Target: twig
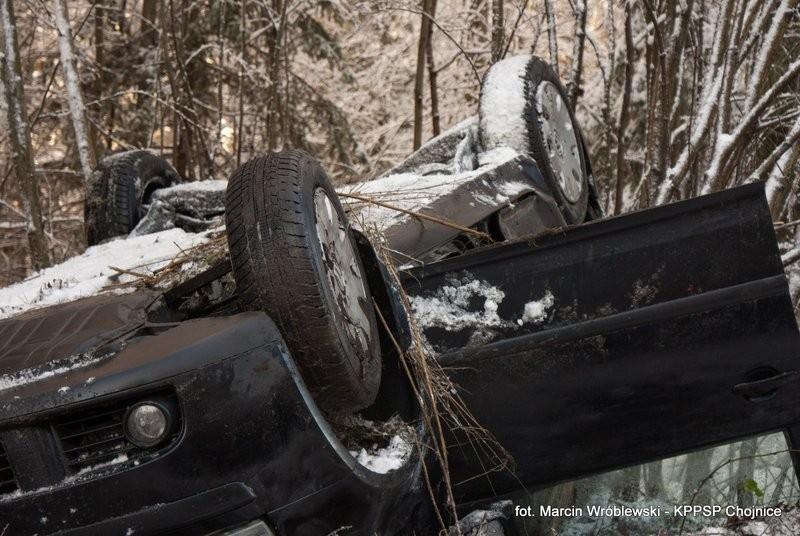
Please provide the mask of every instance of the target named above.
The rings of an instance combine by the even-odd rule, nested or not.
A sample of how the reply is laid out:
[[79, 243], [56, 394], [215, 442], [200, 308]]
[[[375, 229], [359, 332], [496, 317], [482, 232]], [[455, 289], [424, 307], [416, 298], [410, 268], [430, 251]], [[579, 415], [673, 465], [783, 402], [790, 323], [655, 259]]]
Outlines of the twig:
[[[432, 448], [442, 472], [443, 485], [447, 498], [447, 506], [457, 522], [453, 484], [450, 478], [446, 430], [463, 432], [474, 449], [493, 461], [497, 471], [511, 469], [513, 462], [511, 456], [486, 429], [481, 426], [470, 412], [461, 398], [456, 387], [436, 360], [425, 351], [421, 332], [411, 312], [410, 300], [400, 284], [398, 272], [384, 248], [380, 248], [378, 254], [385, 262], [390, 276], [397, 284], [401, 300], [408, 314], [409, 325], [413, 341], [407, 352], [401, 352], [401, 361], [411, 383], [415, 395], [420, 404], [423, 419], [432, 439]], [[399, 345], [394, 341], [400, 352]]]
[[[405, 353], [401, 346], [392, 332], [384, 316], [376, 304], [373, 304], [377, 315], [388, 336], [398, 353], [402, 365], [410, 384], [416, 398], [421, 407], [425, 407], [425, 402], [418, 388], [413, 374], [409, 368], [407, 361], [404, 357]], [[419, 455], [427, 489], [429, 493], [433, 506], [436, 515], [441, 527], [446, 529], [446, 525], [438, 507], [432, 481], [431, 481], [425, 460], [425, 456], [418, 436], [415, 432], [414, 437], [415, 445]]]
[[125, 269], [119, 268], [112, 266], [107, 266], [112, 270], [120, 274], [124, 274], [134, 276], [142, 279], [149, 280], [153, 278], [153, 275], [143, 273]]
[[354, 194], [338, 193], [339, 197], [350, 198], [385, 208], [403, 213], [428, 221], [456, 229], [463, 232], [491, 241], [491, 236], [486, 233], [462, 226], [452, 222], [422, 213], [405, 209], [370, 198]]
[[788, 222], [782, 223], [784, 222], [776, 222], [774, 225], [774, 230], [776, 231], [784, 229], [792, 228], [797, 226], [800, 225], [800, 220], [793, 220], [795, 221]]
[[784, 254], [781, 258], [782, 263], [785, 267], [790, 265], [799, 260], [800, 260], [800, 247], [796, 247]]

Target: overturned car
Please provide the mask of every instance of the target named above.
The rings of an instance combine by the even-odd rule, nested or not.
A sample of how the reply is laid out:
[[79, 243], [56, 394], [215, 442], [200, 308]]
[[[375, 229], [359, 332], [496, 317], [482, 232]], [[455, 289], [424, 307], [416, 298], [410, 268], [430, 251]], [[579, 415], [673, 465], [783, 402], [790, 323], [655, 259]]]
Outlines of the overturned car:
[[[436, 139], [386, 176], [341, 193], [349, 205], [347, 213], [321, 166], [305, 152], [289, 151], [256, 158], [238, 169], [224, 187], [225, 255], [210, 255], [203, 267], [169, 288], [100, 295], [19, 314], [0, 321], [0, 525], [7, 534], [425, 534], [439, 531], [436, 510], [451, 498], [462, 515], [515, 493], [770, 431], [786, 431], [791, 444], [798, 432], [798, 333], [763, 192], [757, 185], [616, 218], [602, 219], [587, 154], [557, 76], [538, 58], [518, 57], [495, 64], [485, 80], [478, 118]], [[220, 212], [217, 201], [200, 210], [180, 201], [168, 163], [138, 151], [100, 166], [94, 188], [106, 201], [87, 204], [88, 235], [95, 244], [132, 231], [143, 235], [161, 225], [201, 229]], [[486, 471], [491, 464], [458, 428], [449, 432], [447, 480], [431, 464], [420, 388], [406, 369], [405, 350], [421, 342], [449, 374], [477, 419], [515, 459], [514, 470]], [[353, 445], [343, 423], [356, 412], [364, 422], [385, 423], [396, 464], [374, 464]], [[507, 511], [476, 519], [510, 535], [516, 526]], [[220, 186], [206, 188], [204, 199], [219, 199]]]

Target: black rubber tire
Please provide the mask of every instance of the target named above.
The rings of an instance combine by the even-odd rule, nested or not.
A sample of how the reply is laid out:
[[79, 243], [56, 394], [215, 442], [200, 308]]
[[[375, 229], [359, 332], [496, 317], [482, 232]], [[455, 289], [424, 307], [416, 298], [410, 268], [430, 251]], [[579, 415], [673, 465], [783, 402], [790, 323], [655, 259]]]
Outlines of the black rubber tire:
[[[525, 56], [526, 61], [522, 62], [522, 57], [509, 58], [495, 64], [487, 71], [482, 85], [479, 108], [479, 133], [481, 145], [484, 150], [489, 150], [505, 145], [509, 145], [520, 153], [528, 155], [535, 160], [567, 222], [573, 224], [583, 223], [587, 216], [589, 189], [586, 155], [579, 132], [579, 128], [573, 112], [569, 105], [565, 89], [554, 70], [541, 58], [534, 56]], [[582, 176], [582, 187], [578, 198], [574, 201], [568, 199], [558, 182], [552, 167], [546, 144], [539, 125], [537, 109], [537, 91], [541, 83], [546, 81], [552, 83], [557, 90], [566, 106], [573, 128], [577, 134], [578, 151]], [[512, 100], [519, 103], [518, 109], [513, 109], [509, 111], [522, 121], [511, 121], [500, 126], [491, 123], [486, 119], [499, 108], [508, 109], [509, 105], [508, 90], [512, 87], [518, 87], [522, 93]], [[509, 84], [496, 85], [487, 83], [491, 76], [498, 73], [519, 77], [523, 82], [517, 86], [511, 85], [512, 80], [506, 80]], [[519, 144], [509, 143], [509, 140], [523, 140]], [[518, 65], [516, 69], [509, 69], [509, 65]], [[509, 133], [501, 129], [517, 130]]]
[[[241, 306], [246, 310], [264, 311], [275, 321], [285, 339], [305, 382], [320, 407], [328, 413], [343, 414], [365, 408], [374, 402], [380, 384], [381, 368], [379, 334], [371, 297], [360, 258], [356, 256], [360, 277], [366, 293], [366, 303], [359, 303], [370, 325], [370, 333], [365, 336], [367, 351], [360, 351], [348, 336], [345, 319], [323, 265], [324, 259], [316, 224], [314, 195], [321, 188], [331, 202], [341, 222], [347, 221], [329, 178], [316, 160], [302, 151], [286, 151], [254, 159], [237, 169], [229, 181], [226, 192], [226, 229], [234, 277]], [[347, 237], [354, 251], [358, 251], [350, 229], [346, 227]]]
[[134, 229], [143, 215], [143, 208], [148, 202], [154, 191], [181, 182], [180, 176], [166, 160], [147, 150], [132, 150], [108, 156], [101, 161], [91, 175], [87, 188], [87, 195], [84, 207], [84, 218], [87, 244], [91, 246], [114, 237], [126, 235]]

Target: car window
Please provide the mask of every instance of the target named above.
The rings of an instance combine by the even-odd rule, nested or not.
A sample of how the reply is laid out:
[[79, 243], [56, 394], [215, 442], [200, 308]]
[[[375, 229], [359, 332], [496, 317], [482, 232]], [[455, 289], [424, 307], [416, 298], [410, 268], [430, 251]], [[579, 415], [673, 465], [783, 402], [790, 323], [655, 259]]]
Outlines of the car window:
[[779, 518], [800, 499], [800, 491], [790, 455], [790, 450], [782, 433], [774, 433], [641, 465], [558, 485], [515, 500], [514, 519], [522, 534], [542, 534], [612, 536], [623, 534], [651, 535], [687, 533], [709, 526], [723, 526], [729, 518]]

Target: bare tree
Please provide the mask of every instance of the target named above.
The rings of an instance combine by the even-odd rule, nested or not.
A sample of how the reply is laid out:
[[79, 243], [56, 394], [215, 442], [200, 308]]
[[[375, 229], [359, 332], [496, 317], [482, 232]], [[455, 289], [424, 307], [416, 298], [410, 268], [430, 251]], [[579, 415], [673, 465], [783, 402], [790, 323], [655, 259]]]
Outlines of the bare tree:
[[[433, 40], [433, 25], [431, 25], [430, 32], [427, 41], [426, 55], [427, 59], [431, 108], [432, 132], [433, 136], [437, 136], [441, 133], [439, 106], [438, 84], [437, 86], [438, 73], [435, 62]], [[429, 0], [429, 13], [432, 20], [435, 20], [437, 3], [437, 0]]]
[[414, 134], [413, 149], [418, 149], [422, 143], [424, 83], [425, 70], [428, 44], [431, 38], [431, 13], [433, 5], [433, 0], [422, 0], [422, 6], [420, 30], [418, 45], [417, 64], [414, 89]]
[[505, 50], [504, 13], [504, 4], [503, 0], [492, 0], [492, 27], [491, 50], [491, 61], [494, 63], [502, 59]]
[[3, 94], [3, 109], [5, 113], [12, 153], [13, 162], [20, 190], [25, 216], [27, 220], [27, 234], [31, 258], [34, 269], [41, 269], [50, 265], [50, 257], [45, 236], [37, 177], [35, 172], [27, 114], [24, 85], [19, 56], [19, 51], [13, 2], [9, 0], [0, 1], [0, 24], [3, 34], [3, 47], [2, 68], [0, 72], [0, 90]]
[[84, 101], [76, 66], [75, 58], [72, 47], [72, 40], [67, 11], [63, 0], [54, 0], [54, 16], [59, 39], [59, 45], [61, 61], [75, 136], [76, 143], [84, 179], [87, 184], [96, 163], [94, 148], [90, 141], [86, 125]]
[[548, 39], [550, 64], [558, 75], [560, 71], [559, 67], [558, 48], [558, 43], [557, 28], [554, 8], [551, 0], [544, 0], [544, 6], [547, 19], [547, 31]]

